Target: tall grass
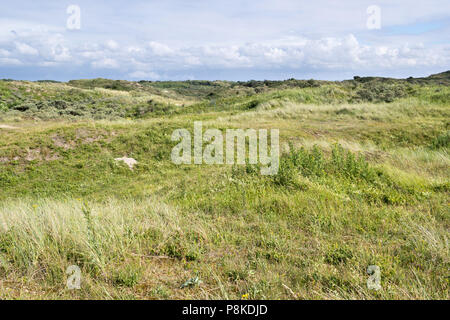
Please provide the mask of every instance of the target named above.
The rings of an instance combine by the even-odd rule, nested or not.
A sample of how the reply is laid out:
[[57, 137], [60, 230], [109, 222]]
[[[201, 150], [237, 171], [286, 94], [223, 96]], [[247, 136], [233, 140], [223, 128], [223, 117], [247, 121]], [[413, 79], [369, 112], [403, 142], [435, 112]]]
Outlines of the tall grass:
[[99, 278], [106, 282], [115, 280], [117, 261], [132, 261], [134, 256], [167, 256], [176, 258], [194, 255], [194, 248], [182, 242], [191, 232], [204, 233], [204, 226], [199, 222], [193, 225], [194, 219], [183, 217], [173, 208], [154, 200], [135, 201], [131, 200], [125, 201], [110, 200], [103, 203], [91, 203], [73, 199], [57, 200], [20, 200], [1, 203], [0, 209], [0, 273], [3, 277], [13, 270], [33, 279], [43, 281], [60, 288], [65, 286], [64, 273], [68, 266], [73, 265], [80, 267], [85, 277]]

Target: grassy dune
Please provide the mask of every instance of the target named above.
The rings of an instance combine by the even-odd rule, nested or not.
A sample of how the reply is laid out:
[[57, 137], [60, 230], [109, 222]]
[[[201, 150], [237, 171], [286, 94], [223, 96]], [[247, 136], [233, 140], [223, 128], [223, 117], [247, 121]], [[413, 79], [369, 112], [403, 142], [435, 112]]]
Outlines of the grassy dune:
[[[64, 83], [0, 81], [0, 298], [101, 299], [369, 299], [449, 299], [449, 144], [450, 94], [448, 74], [429, 78], [403, 80], [363, 78], [338, 83], [291, 80], [280, 82], [133, 82], [102, 80], [81, 80]], [[170, 159], [172, 131], [179, 128], [193, 129], [193, 122], [202, 120], [204, 128], [279, 128], [282, 152], [279, 175], [261, 177], [257, 166], [201, 165], [174, 165]], [[66, 268], [75, 264], [82, 270], [81, 290], [68, 290]], [[381, 291], [367, 289], [368, 265], [378, 265], [381, 270]], [[139, 162], [133, 171], [113, 158], [130, 156]], [[201, 282], [181, 289], [185, 281], [197, 277]]]

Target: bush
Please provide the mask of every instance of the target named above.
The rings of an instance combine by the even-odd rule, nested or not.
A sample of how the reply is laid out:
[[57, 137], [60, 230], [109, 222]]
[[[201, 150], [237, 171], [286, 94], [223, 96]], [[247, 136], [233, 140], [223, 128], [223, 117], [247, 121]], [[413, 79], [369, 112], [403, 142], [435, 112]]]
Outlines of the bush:
[[360, 84], [357, 88], [354, 96], [351, 102], [385, 102], [389, 103], [394, 101], [396, 99], [401, 98], [414, 93], [414, 91], [411, 87], [403, 85], [397, 84], [393, 84], [378, 82], [370, 81], [372, 82], [365, 82]]
[[437, 150], [443, 148], [448, 148], [450, 144], [450, 131], [448, 131], [445, 133], [440, 135], [434, 139], [430, 146], [431, 149]]
[[344, 150], [342, 146], [335, 144], [332, 150], [331, 157], [326, 158], [318, 146], [315, 146], [309, 151], [302, 147], [296, 152], [291, 145], [291, 151], [287, 154], [283, 155], [280, 161], [280, 169], [277, 175], [273, 177], [275, 183], [282, 185], [288, 185], [292, 184], [292, 178], [297, 172], [306, 177], [323, 177], [327, 175], [332, 175], [340, 177], [344, 179], [355, 181], [360, 180], [368, 182], [374, 182], [378, 176], [376, 170], [372, 168], [362, 155], [355, 156], [352, 152]]
[[142, 118], [148, 116], [158, 116], [162, 115], [173, 114], [176, 110], [174, 106], [169, 104], [159, 102], [151, 99], [144, 104], [140, 104], [133, 107], [126, 114], [131, 117]]
[[136, 267], [132, 265], [129, 265], [124, 268], [115, 272], [113, 279], [114, 284], [118, 285], [119, 286], [130, 287], [134, 287], [139, 281], [141, 277], [141, 271], [140, 267]]
[[329, 170], [335, 174], [349, 179], [359, 179], [364, 180], [368, 182], [373, 182], [377, 175], [375, 170], [370, 167], [368, 163], [362, 155], [358, 155], [358, 158], [352, 153], [343, 149], [341, 145], [336, 145], [333, 147], [331, 160], [329, 164]]
[[2, 101], [0, 101], [0, 112], [4, 112], [8, 110], [8, 107], [6, 103]]

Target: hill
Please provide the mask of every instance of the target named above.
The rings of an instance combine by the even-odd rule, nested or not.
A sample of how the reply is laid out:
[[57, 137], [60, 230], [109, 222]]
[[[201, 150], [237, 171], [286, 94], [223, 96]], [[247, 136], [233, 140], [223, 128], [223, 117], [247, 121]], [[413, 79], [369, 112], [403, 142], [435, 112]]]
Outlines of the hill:
[[[65, 83], [46, 81], [35, 82], [6, 80], [0, 81], [0, 298], [100, 299], [448, 299], [449, 231], [449, 136], [450, 102], [449, 71], [426, 78], [396, 79], [369, 77], [338, 82], [302, 80], [230, 82], [226, 81], [140, 82], [100, 79], [76, 80]], [[184, 128], [193, 133], [193, 121], [202, 121], [204, 129], [279, 129], [281, 154], [278, 175], [262, 176], [258, 165], [177, 165], [171, 161], [171, 151], [177, 143], [171, 139], [174, 130]], [[81, 290], [68, 290], [66, 273], [71, 265], [78, 267], [81, 273]], [[367, 288], [367, 270], [373, 264], [381, 269], [381, 290]], [[129, 157], [138, 161], [132, 170], [116, 158]]]

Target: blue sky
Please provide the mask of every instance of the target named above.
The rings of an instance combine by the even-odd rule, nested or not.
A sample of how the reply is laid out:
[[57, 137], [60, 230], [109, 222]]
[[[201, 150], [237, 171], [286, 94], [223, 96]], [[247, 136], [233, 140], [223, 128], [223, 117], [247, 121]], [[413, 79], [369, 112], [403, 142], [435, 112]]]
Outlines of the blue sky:
[[[117, 79], [144, 80], [224, 79], [229, 80], [308, 78], [336, 80], [367, 75], [400, 77], [423, 76], [450, 69], [450, 0], [415, 1], [395, 0], [374, 1], [356, 0], [327, 1], [279, 0], [228, 1], [205, 0], [126, 1], [110, 0], [91, 1], [71, 0], [10, 1], [0, 0], [2, 9], [0, 13], [0, 77], [29, 80], [47, 79], [62, 80], [102, 77]], [[80, 28], [70, 29], [66, 21], [72, 16], [66, 9], [75, 4], [80, 11]], [[379, 19], [367, 8], [374, 5], [379, 9]], [[373, 29], [367, 26], [375, 18], [380, 28]]]

